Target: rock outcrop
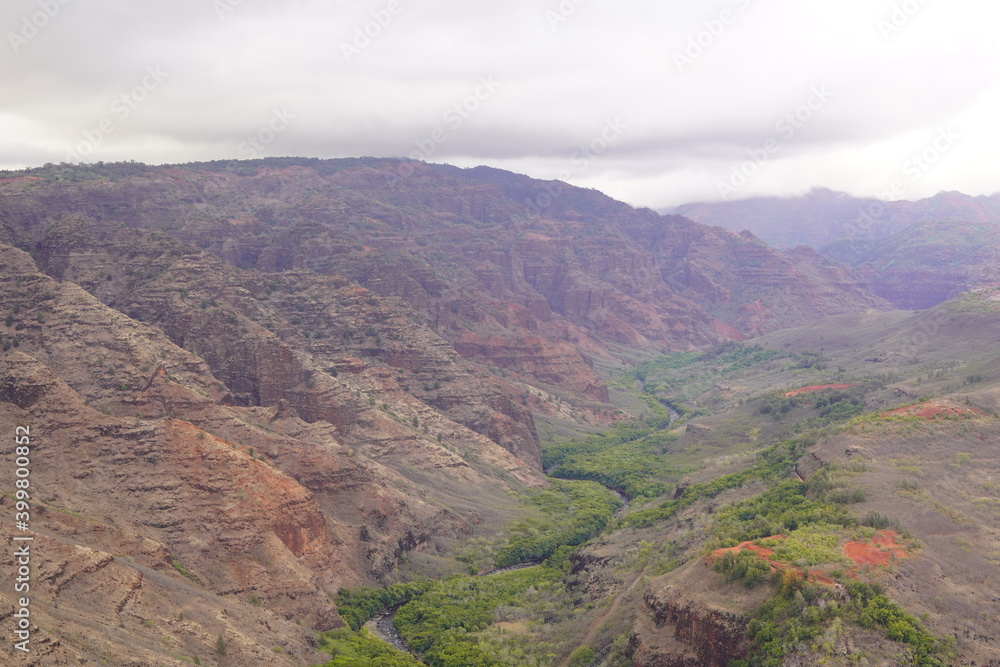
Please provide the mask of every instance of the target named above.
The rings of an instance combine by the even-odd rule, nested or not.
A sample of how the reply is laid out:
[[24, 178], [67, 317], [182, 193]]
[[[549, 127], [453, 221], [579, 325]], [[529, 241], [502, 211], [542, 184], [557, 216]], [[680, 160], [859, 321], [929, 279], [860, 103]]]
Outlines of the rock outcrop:
[[745, 658], [749, 647], [746, 632], [749, 615], [768, 593], [759, 591], [748, 591], [741, 586], [720, 585], [717, 574], [709, 570], [702, 559], [695, 559], [680, 569], [653, 581], [643, 596], [643, 606], [638, 615], [628, 645], [627, 653], [636, 667], [726, 667], [731, 661]]

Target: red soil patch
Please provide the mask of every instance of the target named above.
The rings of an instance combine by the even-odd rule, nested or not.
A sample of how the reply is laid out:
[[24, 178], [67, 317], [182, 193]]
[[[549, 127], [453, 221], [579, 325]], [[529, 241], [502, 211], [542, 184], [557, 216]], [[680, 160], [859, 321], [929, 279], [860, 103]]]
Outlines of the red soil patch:
[[[734, 547], [717, 549], [705, 559], [709, 564], [713, 563], [723, 556], [728, 553], [737, 554], [745, 550], [753, 551], [761, 558], [768, 563], [772, 570], [792, 570], [797, 572], [808, 580], [832, 587], [837, 585], [835, 581], [825, 576], [820, 571], [811, 571], [807, 573], [792, 567], [786, 563], [771, 561], [774, 551], [758, 545], [751, 541], [745, 541]], [[782, 535], [776, 535], [765, 539], [787, 539]]]
[[[745, 550], [750, 550], [755, 552], [763, 559], [774, 565], [769, 559], [774, 553], [774, 551], [755, 544], [754, 541], [745, 541], [734, 547], [717, 549], [707, 559], [709, 563], [713, 563], [727, 553], [735, 555]], [[777, 535], [766, 539], [786, 539], [781, 535]]]
[[814, 393], [829, 390], [845, 390], [850, 388], [854, 385], [846, 384], [828, 384], [824, 385], [815, 385], [802, 388], [788, 392], [784, 394], [787, 397], [793, 397], [805, 393]]
[[[904, 547], [896, 542], [897, 534], [890, 530], [878, 531], [870, 542], [849, 542], [844, 544], [844, 554], [857, 564], [849, 573], [852, 577], [861, 566], [888, 565], [894, 558], [899, 559], [908, 557]], [[771, 561], [774, 551], [760, 546], [751, 541], [745, 541], [734, 547], [717, 549], [705, 559], [710, 565], [727, 553], [737, 554], [745, 550], [753, 551], [770, 565], [773, 570], [792, 570], [800, 573], [808, 580], [831, 587], [837, 586], [836, 582], [817, 570], [806, 573], [786, 563]], [[784, 535], [777, 535], [765, 539], [785, 539]]]
[[849, 542], [844, 545], [845, 555], [852, 560], [859, 566], [873, 566], [889, 564], [894, 558], [906, 558], [907, 554], [904, 547], [896, 543], [897, 534], [890, 530], [885, 530], [877, 533], [870, 543], [862, 542]]
[[985, 416], [985, 412], [947, 400], [934, 400], [900, 408], [884, 413], [881, 417], [902, 416], [914, 416], [929, 420], [944, 416]]

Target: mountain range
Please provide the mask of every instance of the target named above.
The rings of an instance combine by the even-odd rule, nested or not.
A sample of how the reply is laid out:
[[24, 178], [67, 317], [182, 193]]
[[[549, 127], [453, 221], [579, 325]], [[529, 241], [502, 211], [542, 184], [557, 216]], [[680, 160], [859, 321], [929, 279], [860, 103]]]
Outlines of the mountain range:
[[812, 247], [826, 257], [856, 269], [873, 292], [901, 309], [926, 309], [979, 284], [1000, 279], [997, 250], [1000, 239], [1000, 195], [974, 197], [955, 192], [943, 192], [930, 198], [917, 201], [882, 201], [870, 198], [859, 198], [825, 189], [815, 189], [803, 196], [792, 198], [758, 198], [714, 204], [691, 204], [678, 207], [672, 211], [706, 224], [734, 231], [747, 230], [777, 248]]
[[916, 201], [882, 199], [857, 197], [824, 188], [815, 188], [800, 197], [760, 197], [713, 203], [691, 203], [668, 209], [664, 213], [681, 215], [702, 223], [734, 231], [749, 230], [770, 245], [786, 249], [801, 245], [820, 248], [839, 241], [886, 238], [918, 223], [931, 222], [991, 223], [1000, 220], [1000, 193], [988, 196], [971, 196], [958, 192], [942, 192], [932, 197]]

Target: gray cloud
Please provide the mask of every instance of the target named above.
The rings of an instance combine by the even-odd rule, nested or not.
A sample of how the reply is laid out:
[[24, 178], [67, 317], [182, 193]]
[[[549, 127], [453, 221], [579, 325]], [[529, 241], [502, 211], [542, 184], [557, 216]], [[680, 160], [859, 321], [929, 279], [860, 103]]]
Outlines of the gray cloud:
[[[768, 153], [734, 196], [795, 193], [820, 185], [872, 196], [886, 187], [912, 152], [923, 150], [937, 128], [950, 125], [962, 137], [934, 167], [908, 185], [907, 196], [925, 196], [943, 188], [990, 194], [998, 189], [987, 168], [1000, 143], [993, 121], [1000, 109], [1000, 58], [991, 33], [1000, 9], [984, 0], [956, 0], [949, 4], [861, 0], [834, 3], [746, 0], [658, 3], [651, 0], [514, 0], [507, 2], [383, 0], [349, 3], [318, 0], [178, 0], [170, 4], [105, 0], [12, 0], [0, 6], [0, 82], [0, 167], [30, 166], [78, 155], [85, 160], [135, 159], [153, 163], [248, 156], [247, 141], [257, 139], [254, 155], [410, 155], [462, 165], [493, 164], [548, 179], [560, 176], [640, 205], [659, 206], [719, 197], [719, 187], [754, 154]], [[585, 164], [578, 159], [614, 119], [625, 128]], [[817, 104], [818, 87], [831, 95]], [[150, 71], [163, 73], [151, 86]], [[275, 113], [285, 118], [276, 132]]]

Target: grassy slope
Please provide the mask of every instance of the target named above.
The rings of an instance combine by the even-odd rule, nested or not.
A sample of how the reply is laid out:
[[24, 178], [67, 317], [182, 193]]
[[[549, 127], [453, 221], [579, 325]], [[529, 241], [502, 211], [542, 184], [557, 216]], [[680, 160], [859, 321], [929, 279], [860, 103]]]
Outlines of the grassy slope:
[[[647, 596], [667, 589], [700, 603], [750, 615], [764, 599], [773, 599], [758, 615], [788, 630], [790, 607], [797, 618], [820, 603], [810, 598], [800, 610], [794, 592], [780, 582], [745, 596], [703, 563], [707, 551], [758, 531], [784, 530], [794, 537], [783, 556], [831, 572], [846, 569], [832, 544], [860, 535], [858, 523], [874, 512], [905, 529], [917, 556], [862, 577], [885, 588], [888, 600], [899, 605], [894, 636], [887, 626], [861, 624], [882, 601], [873, 593], [861, 593], [840, 612], [809, 613], [814, 634], [801, 634], [797, 654], [800, 664], [875, 664], [914, 652], [907, 638], [956, 636], [955, 646], [920, 658], [930, 665], [940, 658], [953, 665], [1000, 658], [988, 637], [998, 636], [990, 583], [1000, 561], [1000, 460], [991, 444], [1000, 441], [1000, 425], [991, 415], [928, 421], [910, 417], [881, 418], [888, 409], [926, 399], [947, 399], [996, 412], [1000, 385], [1000, 315], [982, 294], [920, 313], [871, 313], [830, 318], [810, 327], [775, 333], [740, 349], [660, 359], [639, 369], [648, 398], [666, 399], [686, 412], [672, 429], [635, 430], [639, 437], [576, 440], [577, 470], [615, 474], [613, 452], [632, 451], [653, 460], [648, 479], [668, 491], [657, 498], [637, 497], [606, 533], [572, 555], [560, 551], [561, 575], [546, 585], [550, 601], [542, 605], [529, 589], [502, 593], [503, 604], [483, 612], [478, 644], [502, 664], [568, 664], [571, 652], [608, 649], [605, 665], [628, 665], [622, 649]], [[737, 503], [753, 501], [779, 484], [793, 482], [797, 472], [810, 482], [789, 486], [824, 519], [790, 530], [787, 513], [732, 522]], [[456, 568], [486, 569], [516, 534], [473, 539], [457, 552]], [[784, 399], [785, 391], [829, 382], [855, 385], [851, 390]], [[670, 503], [682, 474], [693, 487], [666, 519], [640, 520]], [[559, 621], [557, 632], [544, 633], [545, 604]], [[546, 533], [542, 512], [520, 528]], [[459, 580], [452, 596], [482, 602]], [[575, 446], [548, 447], [547, 456], [565, 459]], [[563, 604], [575, 596], [580, 603], [576, 614], [566, 615]], [[830, 411], [831, 404], [860, 407], [849, 414]], [[773, 447], [776, 442], [806, 443], [805, 447]], [[788, 465], [788, 452], [800, 457], [795, 467]], [[534, 610], [521, 620], [516, 609]], [[646, 417], [657, 417], [654, 400]], [[528, 516], [541, 508], [528, 504]]]

